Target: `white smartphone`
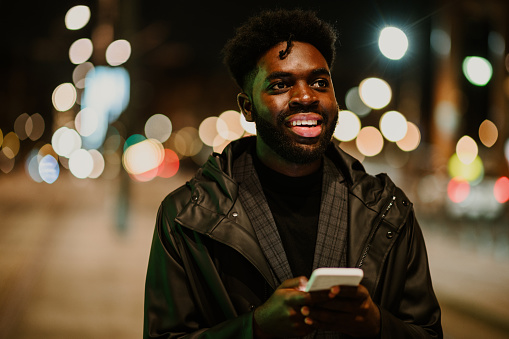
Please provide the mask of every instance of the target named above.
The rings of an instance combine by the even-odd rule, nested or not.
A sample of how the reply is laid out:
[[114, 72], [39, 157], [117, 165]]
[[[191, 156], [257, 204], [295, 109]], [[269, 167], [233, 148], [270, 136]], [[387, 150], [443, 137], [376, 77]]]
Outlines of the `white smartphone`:
[[305, 288], [305, 292], [315, 291], [320, 290], [326, 290], [333, 286], [340, 285], [344, 285], [355, 286], [359, 284], [363, 277], [363, 273], [362, 269], [356, 268], [337, 268], [335, 267], [331, 268], [325, 267], [323, 268], [318, 268], [313, 271], [311, 276]]

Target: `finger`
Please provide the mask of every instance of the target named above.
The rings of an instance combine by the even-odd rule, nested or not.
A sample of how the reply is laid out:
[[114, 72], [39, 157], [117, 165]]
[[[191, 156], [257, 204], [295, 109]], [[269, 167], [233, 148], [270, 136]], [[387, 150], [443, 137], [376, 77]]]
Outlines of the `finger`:
[[298, 289], [303, 291], [305, 286], [306, 286], [307, 280], [306, 276], [302, 276], [300, 277], [294, 278], [286, 280], [277, 288], [279, 289], [283, 289], [283, 288], [287, 289], [291, 288]]
[[305, 318], [309, 318], [313, 322], [315, 326], [323, 328], [324, 326], [331, 325], [335, 326], [340, 325], [350, 324], [356, 320], [358, 316], [354, 314], [327, 310], [319, 309], [315, 309], [313, 308]]
[[363, 308], [364, 303], [360, 301], [356, 300], [352, 301], [353, 300], [344, 300], [340, 298], [336, 298], [336, 299], [326, 302], [315, 305], [312, 306], [313, 311], [337, 312], [342, 313], [360, 313], [365, 312], [364, 307]]
[[329, 291], [329, 297], [332, 298], [339, 297], [347, 299], [357, 299], [361, 300], [365, 299], [369, 297], [369, 293], [367, 289], [362, 285], [352, 286], [343, 285], [341, 286], [333, 286]]
[[310, 296], [310, 305], [318, 304], [329, 301], [331, 298], [329, 295], [329, 291], [327, 290], [319, 290], [321, 291], [317, 291], [309, 292]]
[[333, 298], [337, 295], [339, 294], [341, 288], [339, 287], [341, 286], [332, 286], [330, 290], [328, 296], [330, 297], [328, 298]]
[[302, 309], [300, 310], [302, 315], [305, 317], [309, 316], [310, 312], [310, 310], [308, 306], [304, 306], [300, 308]]

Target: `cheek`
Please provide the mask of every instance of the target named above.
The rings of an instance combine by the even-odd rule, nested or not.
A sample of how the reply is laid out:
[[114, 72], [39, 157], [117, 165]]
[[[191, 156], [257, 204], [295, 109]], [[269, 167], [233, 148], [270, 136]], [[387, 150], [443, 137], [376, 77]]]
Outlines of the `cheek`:
[[281, 112], [285, 110], [287, 105], [286, 106], [287, 101], [282, 97], [284, 96], [263, 96], [255, 102], [256, 110], [258, 114], [263, 115], [266, 119], [270, 119], [267, 117], [271, 116], [275, 117]]

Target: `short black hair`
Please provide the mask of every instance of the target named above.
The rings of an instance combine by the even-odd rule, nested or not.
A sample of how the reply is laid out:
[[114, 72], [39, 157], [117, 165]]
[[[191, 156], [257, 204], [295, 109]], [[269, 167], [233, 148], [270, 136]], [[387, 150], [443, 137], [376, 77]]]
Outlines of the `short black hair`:
[[[314, 11], [298, 9], [265, 10], [259, 14], [248, 19], [244, 24], [237, 28], [235, 36], [226, 43], [222, 51], [223, 60], [235, 82], [244, 90], [261, 56], [274, 46], [281, 42], [287, 41], [290, 47], [292, 41], [296, 41], [310, 43], [319, 50], [331, 69], [335, 58], [335, 46], [337, 38], [336, 29], [329, 23], [319, 19]], [[282, 59], [287, 51], [280, 53]]]

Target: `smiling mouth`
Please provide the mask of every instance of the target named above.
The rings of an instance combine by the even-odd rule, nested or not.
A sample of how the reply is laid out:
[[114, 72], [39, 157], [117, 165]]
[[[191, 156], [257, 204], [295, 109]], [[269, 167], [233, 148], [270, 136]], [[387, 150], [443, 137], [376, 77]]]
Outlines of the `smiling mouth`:
[[322, 132], [322, 119], [315, 115], [316, 116], [302, 117], [294, 117], [289, 120], [285, 125], [292, 133], [298, 136], [306, 138], [315, 138], [319, 136]]
[[286, 124], [289, 127], [299, 126], [308, 127], [313, 127], [318, 126], [322, 124], [322, 121], [318, 120], [293, 120], [295, 121], [291, 121]]

